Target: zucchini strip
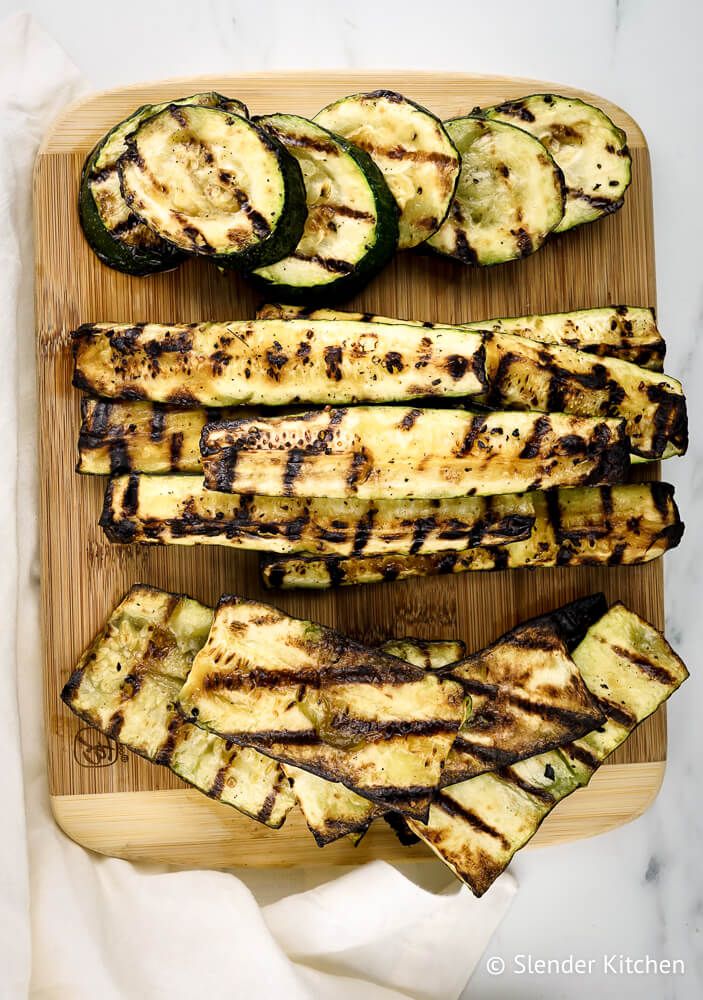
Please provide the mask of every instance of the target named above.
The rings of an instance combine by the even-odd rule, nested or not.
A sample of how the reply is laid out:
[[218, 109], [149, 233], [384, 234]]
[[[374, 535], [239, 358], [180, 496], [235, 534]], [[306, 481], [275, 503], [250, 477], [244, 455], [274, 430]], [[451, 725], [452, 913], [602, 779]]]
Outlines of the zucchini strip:
[[220, 599], [207, 641], [196, 657], [178, 700], [186, 718], [236, 744], [252, 746], [275, 759], [303, 768], [408, 814], [426, 817], [429, 795], [439, 785], [441, 770], [465, 713], [465, 698], [461, 686], [398, 659], [366, 648], [322, 625], [289, 617], [272, 606], [233, 597]]
[[267, 588], [324, 588], [472, 571], [584, 565], [600, 566], [629, 565], [650, 561], [679, 544], [684, 529], [674, 498], [674, 488], [667, 483], [644, 483], [585, 489], [561, 489], [545, 494], [538, 492], [530, 494], [535, 516], [535, 526], [529, 540], [504, 546], [480, 547], [471, 550], [408, 556], [378, 556], [272, 559], [262, 563], [262, 579]]
[[206, 487], [221, 492], [260, 493], [272, 496], [300, 496], [380, 498], [432, 498], [499, 494], [559, 486], [597, 485], [624, 480], [629, 464], [628, 444], [623, 421], [574, 417], [565, 415], [503, 412], [475, 414], [457, 410], [408, 409], [382, 406], [316, 411], [296, 416], [241, 420], [206, 426], [200, 443]]
[[279, 553], [360, 554], [436, 552], [485, 545], [505, 544], [528, 539], [535, 520], [531, 496], [487, 497], [465, 497], [443, 500], [386, 500], [285, 498], [219, 493], [206, 489], [201, 476], [154, 476], [133, 474], [112, 479], [107, 486], [100, 524], [110, 541], [187, 545], [214, 544]]
[[625, 192], [631, 181], [631, 157], [626, 142], [626, 135], [601, 109], [575, 98], [549, 94], [534, 94], [478, 112], [489, 119], [517, 125], [537, 138], [552, 156], [563, 172], [566, 188], [566, 201], [564, 217], [555, 229], [562, 232], [616, 211], [623, 205]]
[[214, 611], [187, 597], [168, 593], [143, 585], [135, 585], [112, 613], [105, 627], [82, 656], [60, 697], [77, 716], [146, 759], [165, 766], [208, 796], [222, 802], [271, 827], [279, 828], [295, 801], [279, 765], [252, 749], [237, 747], [185, 721], [174, 706], [198, 650], [205, 644]]
[[[456, 325], [460, 329], [512, 334], [547, 344], [559, 344], [602, 357], [614, 357], [653, 371], [662, 372], [666, 347], [665, 342], [657, 327], [653, 308], [616, 305], [557, 313], [479, 320]], [[334, 321], [361, 321], [386, 324], [401, 323], [432, 328], [438, 324], [408, 320], [401, 320], [369, 313], [344, 311], [328, 308], [311, 308], [269, 302], [256, 311], [256, 319], [304, 319]]]
[[657, 629], [618, 603], [592, 627], [572, 655], [587, 686], [593, 693], [607, 718], [604, 726], [565, 748], [538, 755], [491, 774], [485, 774], [441, 790], [431, 807], [428, 824], [409, 820], [410, 827], [478, 897], [483, 894], [508, 865], [515, 852], [530, 840], [548, 813], [562, 799], [589, 781], [595, 770], [619, 745], [680, 686], [689, 674], [685, 666]]
[[277, 406], [305, 402], [318, 404], [396, 401], [435, 396], [461, 397], [475, 395], [486, 390], [484, 338], [452, 329], [423, 330], [411, 325], [378, 325], [276, 320], [165, 326], [158, 324], [87, 324], [74, 332], [74, 386], [99, 396], [132, 400], [142, 399], [188, 406], [226, 406], [242, 404]]

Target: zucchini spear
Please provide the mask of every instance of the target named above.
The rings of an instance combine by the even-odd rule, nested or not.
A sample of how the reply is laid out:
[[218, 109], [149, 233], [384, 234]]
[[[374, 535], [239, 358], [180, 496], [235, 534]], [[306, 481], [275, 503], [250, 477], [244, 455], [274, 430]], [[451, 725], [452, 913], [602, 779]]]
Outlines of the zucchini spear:
[[561, 489], [544, 494], [539, 492], [529, 494], [536, 523], [528, 540], [503, 546], [481, 547], [459, 552], [429, 553], [405, 556], [395, 555], [271, 559], [261, 564], [264, 585], [271, 588], [323, 588], [471, 571], [566, 565], [628, 565], [650, 561], [677, 546], [684, 530], [674, 498], [674, 488], [667, 483], [644, 483], [595, 488]]
[[532, 837], [545, 817], [559, 801], [589, 781], [596, 768], [630, 735], [634, 728], [657, 709], [689, 675], [684, 664], [654, 627], [618, 602], [593, 626], [572, 654], [586, 685], [596, 698], [607, 720], [602, 727], [561, 749], [532, 757], [490, 774], [484, 774], [442, 790], [432, 804], [428, 824], [409, 820], [412, 829], [478, 897], [484, 893], [507, 866], [516, 851]]

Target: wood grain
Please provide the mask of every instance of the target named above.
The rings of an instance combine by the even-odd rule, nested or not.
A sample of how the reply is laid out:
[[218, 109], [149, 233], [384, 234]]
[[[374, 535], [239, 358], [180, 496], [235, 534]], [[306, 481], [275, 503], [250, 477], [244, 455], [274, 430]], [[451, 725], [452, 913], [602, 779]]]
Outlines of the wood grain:
[[[125, 277], [101, 265], [82, 238], [75, 207], [81, 166], [86, 153], [108, 128], [140, 104], [211, 88], [243, 99], [254, 113], [295, 112], [309, 115], [343, 94], [382, 87], [400, 90], [447, 118], [502, 99], [547, 90], [584, 96], [570, 88], [529, 81], [455, 75], [388, 72], [255, 75], [160, 82], [92, 96], [64, 112], [43, 143], [35, 168], [36, 292], [43, 640], [50, 790], [58, 820], [74, 839], [106, 853], [202, 865], [361, 861], [397, 850], [380, 825], [354, 853], [342, 845], [319, 852], [297, 816], [275, 835], [193, 793], [173, 775], [109, 744], [95, 748], [96, 738], [60, 702], [58, 694], [79, 655], [129, 586], [138, 581], [186, 593], [212, 604], [223, 591], [270, 599], [259, 586], [256, 556], [224, 549], [125, 547], [109, 545], [97, 525], [104, 482], [74, 474], [80, 395], [71, 388], [70, 331], [81, 322], [226, 320], [251, 317], [259, 300], [242, 280], [194, 259], [175, 272], [143, 279]], [[620, 303], [655, 305], [651, 185], [647, 146], [639, 127], [624, 112], [599, 98], [595, 99], [626, 130], [633, 155], [634, 181], [620, 213], [556, 239], [531, 259], [481, 271], [412, 253], [402, 255], [349, 306], [398, 316], [447, 322]], [[475, 650], [520, 620], [600, 588], [663, 627], [663, 576], [661, 563], [632, 568], [604, 569], [585, 568], [461, 575], [324, 593], [280, 594], [274, 600], [285, 610], [329, 624], [372, 644], [391, 635], [458, 636]], [[618, 767], [605, 767], [591, 787], [567, 800], [543, 826], [538, 842], [545, 843], [594, 833], [639, 814], [656, 794], [663, 770], [666, 749], [665, 713], [659, 710], [613, 758]], [[251, 854], [252, 843], [265, 845]]]

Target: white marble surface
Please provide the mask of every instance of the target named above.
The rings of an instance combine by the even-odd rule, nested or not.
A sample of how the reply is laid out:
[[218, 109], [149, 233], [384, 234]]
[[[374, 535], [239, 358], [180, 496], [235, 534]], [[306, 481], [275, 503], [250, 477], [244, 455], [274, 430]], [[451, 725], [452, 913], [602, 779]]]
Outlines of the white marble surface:
[[[526, 76], [564, 82], [606, 95], [625, 108], [640, 122], [650, 144], [654, 179], [659, 319], [669, 345], [667, 370], [686, 379], [693, 439], [688, 458], [667, 463], [666, 477], [675, 483], [688, 530], [683, 546], [666, 560], [668, 634], [691, 668], [692, 678], [670, 707], [670, 761], [663, 790], [651, 810], [637, 822], [594, 840], [520, 854], [514, 865], [522, 890], [488, 952], [506, 960], [507, 972], [491, 977], [483, 962], [467, 989], [467, 995], [489, 998], [590, 997], [691, 998], [703, 995], [703, 882], [700, 845], [703, 838], [698, 759], [703, 751], [700, 709], [703, 693], [698, 651], [703, 575], [703, 536], [696, 518], [703, 508], [695, 490], [703, 487], [702, 438], [697, 433], [703, 411], [703, 303], [701, 273], [703, 139], [701, 135], [703, 6], [696, 0], [591, 0], [587, 3], [502, 0], [500, 4], [450, 0], [437, 4], [399, 3], [279, 2], [183, 4], [129, 0], [112, 5], [36, 0], [25, 4], [64, 47], [96, 89], [167, 76], [266, 69], [335, 67], [440, 69]], [[603, 955], [684, 959], [684, 976], [604, 974]], [[595, 958], [592, 974], [516, 974], [515, 955], [539, 958]], [[0, 18], [19, 8], [0, 0]], [[285, 875], [266, 894], [285, 892]]]

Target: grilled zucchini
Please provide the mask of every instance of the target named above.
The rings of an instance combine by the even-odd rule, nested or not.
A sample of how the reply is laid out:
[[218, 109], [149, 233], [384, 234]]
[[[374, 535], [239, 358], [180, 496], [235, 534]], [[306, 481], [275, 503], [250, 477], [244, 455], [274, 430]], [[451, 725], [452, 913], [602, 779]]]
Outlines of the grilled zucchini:
[[427, 246], [439, 253], [473, 265], [493, 265], [530, 255], [541, 247], [550, 233], [556, 229], [564, 214], [564, 182], [561, 170], [540, 142], [523, 130], [504, 123], [470, 116], [446, 121], [445, 127], [461, 155], [461, 171], [457, 189], [445, 221], [436, 233], [427, 240]]
[[[473, 321], [459, 326], [463, 329], [511, 334], [548, 344], [559, 344], [603, 357], [614, 357], [653, 371], [662, 371], [666, 345], [657, 327], [653, 308], [617, 305], [611, 307], [593, 308], [568, 312]], [[301, 319], [358, 321], [413, 324], [431, 328], [435, 325], [417, 321], [399, 320], [367, 313], [356, 313], [323, 308], [309, 309], [302, 306], [271, 304], [258, 308], [257, 319]]]
[[479, 113], [492, 120], [517, 125], [539, 139], [563, 171], [566, 187], [566, 204], [564, 216], [555, 231], [562, 232], [616, 211], [622, 206], [625, 192], [631, 181], [631, 157], [626, 142], [626, 134], [601, 110], [576, 98], [547, 94], [536, 94], [510, 101]]
[[279, 114], [255, 119], [258, 124], [280, 141], [300, 165], [305, 185], [307, 205], [307, 216], [301, 241], [289, 256], [250, 273], [251, 280], [265, 293], [273, 291], [288, 301], [329, 301], [351, 295], [369, 281], [393, 257], [398, 239], [398, 210], [382, 174], [367, 154], [318, 125], [298, 116]]
[[[125, 151], [127, 139], [145, 119], [164, 109], [167, 104], [143, 106], [109, 132], [90, 153], [83, 168], [79, 194], [79, 215], [82, 228], [89, 244], [98, 257], [109, 266], [129, 274], [143, 275], [173, 268], [183, 259], [183, 254], [162, 240], [131, 211], [122, 194], [117, 164], [120, 157]], [[222, 108], [247, 117], [246, 105], [213, 92], [206, 92], [169, 102], [176, 106], [193, 105]]]
[[447, 213], [458, 181], [460, 166], [459, 154], [443, 123], [426, 109], [395, 92], [380, 90], [373, 92], [348, 96], [324, 108], [315, 118], [316, 123], [345, 138], [371, 157], [383, 174], [400, 211], [398, 247], [406, 250], [422, 243], [439, 228]]
[[568, 747], [532, 757], [494, 773], [482, 775], [441, 790], [433, 803], [427, 825], [409, 819], [409, 825], [477, 896], [482, 895], [509, 864], [515, 852], [530, 840], [547, 814], [562, 799], [587, 782], [600, 763], [627, 738], [634, 728], [660, 706], [688, 676], [687, 668], [656, 629], [618, 603], [592, 627], [573, 655], [585, 682], [598, 701], [607, 719], [604, 726]]
[[483, 336], [451, 329], [423, 330], [413, 326], [352, 323], [270, 320], [169, 326], [157, 324], [88, 324], [74, 332], [74, 385], [100, 396], [132, 400], [142, 399], [188, 406], [224, 406], [242, 404], [275, 406], [299, 403], [336, 403], [396, 401], [432, 396], [463, 397], [486, 390]]
[[251, 746], [284, 763], [296, 765], [411, 815], [426, 815], [429, 796], [440, 780], [441, 769], [466, 711], [462, 687], [399, 659], [366, 648], [321, 625], [289, 617], [271, 606], [226, 596], [219, 603], [207, 642], [197, 656], [178, 700], [187, 718], [234, 743]]
[[213, 618], [213, 611], [184, 596], [171, 594], [143, 585], [135, 585], [113, 612], [104, 628], [84, 654], [62, 692], [62, 699], [74, 713], [109, 736], [147, 759], [170, 768], [177, 775], [212, 798], [229, 805], [271, 827], [280, 827], [294, 802], [289, 786], [278, 764], [251, 749], [235, 747], [185, 721], [174, 706], [195, 655], [205, 643]]
[[131, 475], [111, 479], [107, 487], [100, 523], [110, 540], [117, 543], [214, 544], [282, 553], [414, 553], [464, 549], [476, 545], [496, 545], [527, 539], [534, 523], [533, 505], [529, 495], [521, 497], [465, 497], [440, 501], [283, 498], [216, 493], [204, 487], [201, 476], [143, 476]]
[[[533, 505], [535, 524], [529, 540], [503, 546], [479, 547], [471, 550], [408, 556], [394, 555], [273, 559], [262, 563], [262, 580], [268, 588], [319, 588], [406, 579], [411, 577], [483, 570], [495, 570], [572, 565], [628, 565], [650, 561], [678, 545], [684, 530], [674, 498], [674, 488], [662, 482], [584, 489], [559, 489], [546, 494], [536, 492], [528, 495]], [[510, 496], [503, 499], [509, 506]]]
[[131, 211], [166, 242], [184, 251], [207, 255], [223, 266], [248, 268], [271, 263], [293, 252], [302, 235], [306, 212], [304, 183], [299, 165], [282, 144], [248, 119], [217, 108], [170, 105], [142, 122], [125, 139], [125, 151], [117, 161], [123, 197]]
[[228, 423], [207, 425], [202, 435], [201, 450], [206, 487], [221, 492], [260, 493], [272, 496], [300, 496], [382, 498], [433, 498], [499, 494], [562, 485], [599, 485], [624, 479], [629, 465], [628, 444], [622, 421], [582, 419], [561, 414], [505, 413], [474, 414], [456, 410], [407, 409], [398, 407], [356, 407], [264, 419], [245, 419]]

